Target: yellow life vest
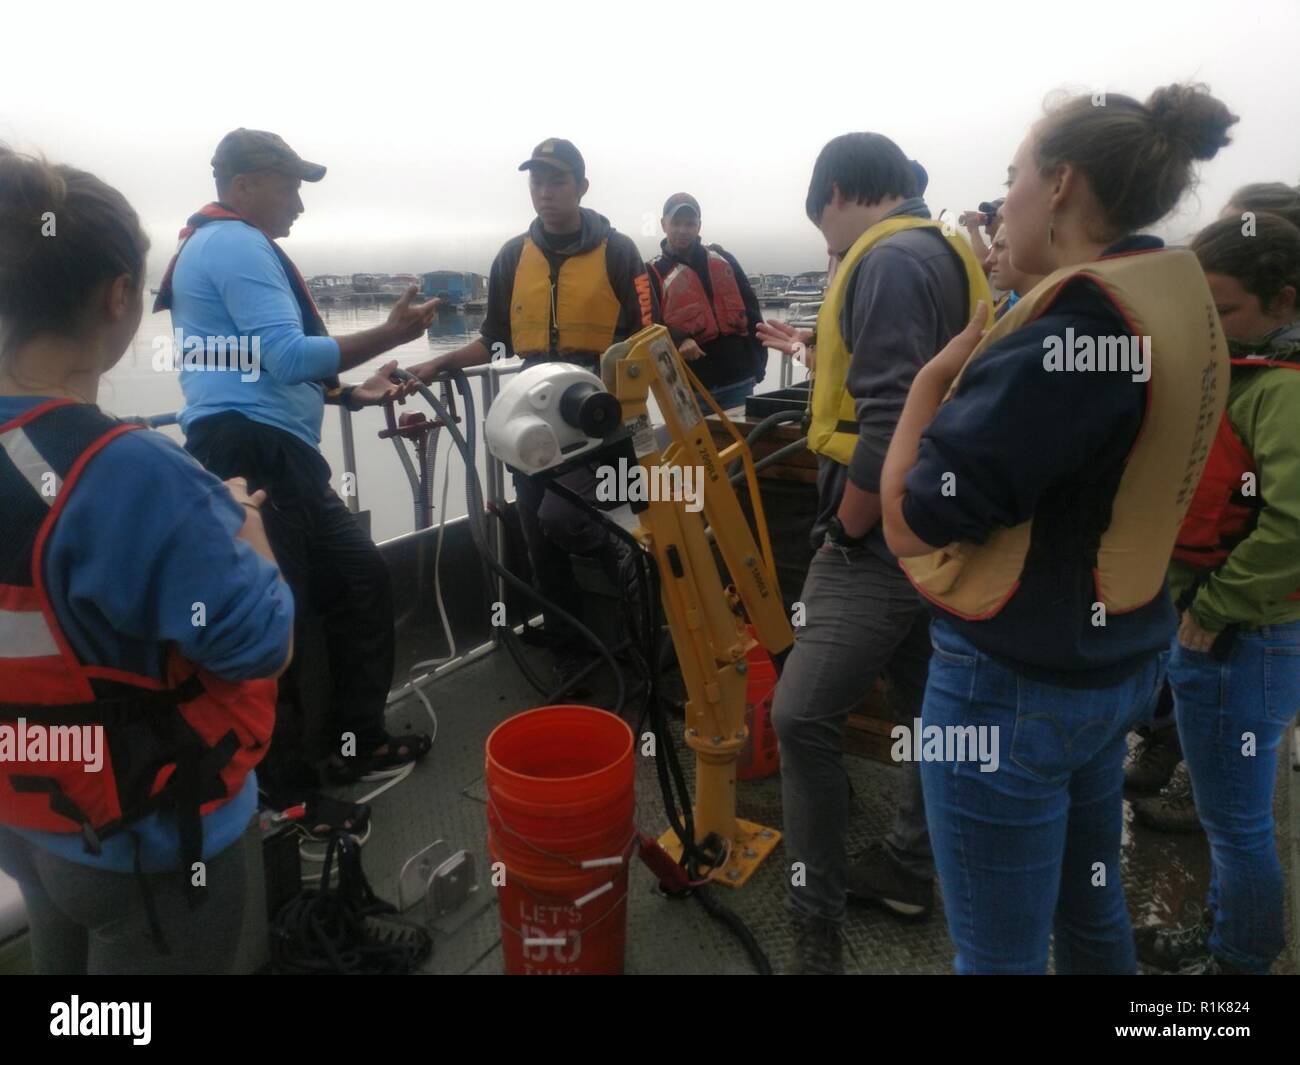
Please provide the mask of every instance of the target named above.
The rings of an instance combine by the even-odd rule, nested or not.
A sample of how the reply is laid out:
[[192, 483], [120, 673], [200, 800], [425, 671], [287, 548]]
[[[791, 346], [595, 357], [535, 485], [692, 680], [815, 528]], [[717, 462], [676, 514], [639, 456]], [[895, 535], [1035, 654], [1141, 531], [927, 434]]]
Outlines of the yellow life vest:
[[976, 304], [982, 299], [991, 308], [992, 300], [986, 277], [967, 243], [932, 220], [911, 216], [900, 216], [882, 220], [871, 227], [853, 244], [835, 274], [818, 315], [816, 357], [808, 448], [845, 465], [849, 464], [859, 436], [859, 426], [854, 399], [848, 389], [848, 372], [852, 352], [850, 343], [842, 334], [841, 321], [846, 295], [858, 262], [876, 243], [905, 230], [926, 227], [940, 230], [963, 266], [967, 278], [968, 296], [968, 316], [973, 315]]
[[606, 259], [607, 239], [588, 251], [564, 259], [554, 278], [547, 258], [529, 236], [525, 238], [513, 284], [510, 312], [512, 346], [515, 354], [524, 358], [541, 355], [556, 357], [579, 355], [599, 356], [612, 344], [621, 312], [621, 303], [609, 281]]
[[[1125, 613], [1147, 604], [1160, 592], [1180, 525], [1197, 487], [1227, 399], [1229, 375], [1228, 354], [1214, 302], [1196, 257], [1188, 250], [1169, 249], [1120, 255], [1057, 270], [1024, 296], [982, 339], [965, 366], [982, 355], [989, 346], [1045, 313], [1069, 281], [1084, 277], [1097, 286], [1121, 315], [1133, 338], [1149, 339], [1146, 411], [1112, 504], [1110, 523], [1101, 536], [1094, 573], [1097, 600], [1110, 612]], [[953, 543], [929, 555], [900, 560], [905, 572], [923, 596], [959, 617], [974, 621], [995, 616], [1017, 590], [1031, 541], [1032, 519], [1017, 526], [994, 530], [983, 544]], [[1087, 373], [1127, 371], [1078, 368], [1061, 372]], [[950, 401], [962, 379], [960, 373], [944, 400]], [[1097, 356], [1115, 363], [1117, 349]], [[1051, 354], [1045, 347], [1044, 373]]]

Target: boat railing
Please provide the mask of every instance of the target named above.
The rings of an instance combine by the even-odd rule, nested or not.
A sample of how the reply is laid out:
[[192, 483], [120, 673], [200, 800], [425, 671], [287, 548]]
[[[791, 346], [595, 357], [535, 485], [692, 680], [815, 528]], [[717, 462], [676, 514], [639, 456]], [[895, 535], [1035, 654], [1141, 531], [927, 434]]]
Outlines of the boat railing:
[[[481, 438], [482, 422], [499, 393], [501, 378], [519, 371], [524, 367], [520, 360], [508, 359], [468, 368], [463, 371], [468, 379], [481, 378], [482, 409], [479, 413], [474, 428]], [[344, 473], [349, 475], [355, 490], [346, 494], [345, 501], [350, 511], [357, 514], [360, 508], [360, 486], [358, 473], [352, 412], [342, 405], [336, 408], [339, 413]], [[489, 504], [504, 505], [505, 465], [483, 448], [486, 459], [485, 497]], [[178, 424], [179, 412], [172, 411], [131, 419], [152, 428], [161, 428]], [[788, 354], [780, 352], [780, 388], [791, 388], [793, 376], [793, 358]]]
[[[474, 431], [480, 443], [479, 453], [483, 462], [485, 504], [501, 512], [506, 506], [506, 465], [481, 445], [484, 420], [500, 392], [502, 379], [521, 370], [524, 364], [516, 359], [507, 359], [465, 369], [466, 378], [480, 379], [479, 392], [481, 407], [476, 407]], [[351, 489], [341, 495], [351, 513], [359, 513], [361, 492], [352, 412], [342, 405], [336, 407], [339, 417], [344, 476], [350, 481]], [[434, 671], [434, 675], [441, 675], [468, 663], [496, 646], [500, 636], [494, 629], [488, 644], [470, 649]], [[178, 424], [178, 412], [173, 411], [154, 415], [126, 419], [153, 428], [162, 428]], [[504, 524], [495, 520], [491, 525], [491, 545], [498, 559], [503, 559], [506, 549]], [[792, 385], [793, 361], [790, 355], [781, 353], [780, 388], [788, 388]], [[439, 522], [380, 542], [381, 546], [411, 537], [435, 534], [445, 516]], [[506, 594], [504, 580], [497, 578], [496, 594], [498, 601], [504, 601]]]

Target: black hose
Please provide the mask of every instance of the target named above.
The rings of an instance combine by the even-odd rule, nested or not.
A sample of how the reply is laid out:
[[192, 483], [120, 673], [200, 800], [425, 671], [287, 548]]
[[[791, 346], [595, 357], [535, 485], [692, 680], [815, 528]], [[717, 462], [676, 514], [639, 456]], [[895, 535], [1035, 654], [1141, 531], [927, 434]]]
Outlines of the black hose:
[[[766, 416], [750, 429], [745, 438], [746, 445], [750, 447], [769, 432], [773, 428], [783, 423], [804, 420], [807, 414], [804, 409], [778, 411]], [[735, 459], [727, 471], [732, 480], [736, 484], [736, 471], [743, 469], [743, 459]]]
[[[462, 434], [447, 410], [427, 386], [406, 371], [397, 368], [392, 375], [399, 380], [417, 382], [417, 390], [430, 406], [442, 419], [465, 462], [467, 506], [471, 535], [483, 564], [513, 587], [540, 604], [547, 614], [564, 622], [593, 646], [613, 671], [617, 686], [614, 714], [621, 713], [626, 697], [626, 685], [623, 673], [609, 649], [590, 629], [501, 564], [490, 549], [484, 527], [484, 505], [477, 465], [474, 400], [468, 380], [460, 370], [453, 371], [452, 377], [465, 402], [465, 420], [468, 436]], [[552, 698], [564, 692], [574, 681], [551, 693]], [[527, 669], [525, 675], [532, 683], [535, 676]], [[510, 631], [506, 637], [507, 647], [514, 634]], [[485, 584], [490, 591], [492, 584], [489, 576]], [[521, 665], [522, 652], [514, 660]]]
[[[665, 757], [655, 759], [656, 771], [667, 818], [683, 849], [683, 864], [708, 864], [706, 856], [701, 853], [695, 839], [693, 809], [684, 773], [658, 694], [651, 667], [646, 665], [646, 677], [649, 688], [647, 698], [657, 750], [666, 751]], [[661, 604], [658, 568], [638, 540], [607, 514], [564, 485], [556, 483], [552, 489], [572, 504], [588, 511], [634, 551], [633, 558], [637, 560], [643, 600], [643, 625], [645, 632], [647, 662], [657, 662], [658, 610]], [[677, 806], [680, 795], [680, 814]]]
[[760, 975], [773, 975], [773, 969], [770, 960], [752, 931], [740, 916], [713, 896], [710, 889], [706, 887], [695, 888], [694, 894], [709, 915], [726, 925], [741, 942], [753, 962]]
[[[805, 436], [784, 446], [769, 454], [753, 465], [755, 474], [787, 457], [805, 449], [809, 439]], [[742, 483], [745, 479], [745, 472], [743, 469], [731, 475], [730, 480], [733, 485]]]

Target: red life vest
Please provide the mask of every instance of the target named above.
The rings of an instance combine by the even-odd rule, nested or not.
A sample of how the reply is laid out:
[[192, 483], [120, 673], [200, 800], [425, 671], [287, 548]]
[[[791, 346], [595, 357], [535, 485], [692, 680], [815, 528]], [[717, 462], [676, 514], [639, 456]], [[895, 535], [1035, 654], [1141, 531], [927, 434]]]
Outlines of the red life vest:
[[[15, 749], [12, 757], [0, 758], [0, 824], [49, 832], [81, 833], [91, 854], [98, 852], [100, 841], [155, 810], [175, 810], [184, 871], [202, 856], [201, 815], [219, 807], [239, 792], [250, 770], [265, 755], [273, 727], [277, 686], [274, 680], [227, 682], [187, 662], [172, 647], [158, 649], [166, 680], [80, 661], [60, 627], [45, 584], [42, 559], [54, 527], [89, 463], [112, 440], [140, 426], [121, 423], [92, 407], [56, 399], [0, 426], [0, 605], [0, 726]], [[70, 734], [88, 727], [99, 729], [99, 770], [87, 772], [86, 753]], [[45, 736], [43, 758], [23, 741], [37, 732]]]
[[[1225, 411], [1221, 418], [1202, 476], [1180, 529], [1173, 554], [1173, 558], [1196, 569], [1210, 571], [1218, 569], [1237, 545], [1254, 530], [1261, 504], [1257, 486], [1254, 496], [1243, 493], [1248, 473], [1257, 484], [1256, 467], [1253, 457], [1233, 428]], [[1232, 358], [1232, 366], [1287, 368], [1300, 371], [1300, 363], [1250, 358]], [[1288, 599], [1300, 599], [1300, 591], [1296, 591]]]
[[725, 258], [712, 248], [707, 248], [708, 269], [713, 298], [711, 303], [700, 277], [694, 269], [683, 263], [675, 263], [664, 277], [652, 263], [661, 288], [661, 318], [666, 326], [688, 334], [699, 343], [706, 343], [722, 335], [745, 335], [748, 331], [748, 321], [743, 298], [732, 267]]

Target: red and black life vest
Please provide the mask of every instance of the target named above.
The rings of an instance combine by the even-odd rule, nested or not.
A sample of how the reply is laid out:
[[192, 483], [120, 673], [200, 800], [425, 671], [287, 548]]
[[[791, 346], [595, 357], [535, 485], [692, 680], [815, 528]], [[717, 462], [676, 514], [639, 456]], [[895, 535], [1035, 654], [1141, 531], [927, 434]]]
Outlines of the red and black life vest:
[[[276, 681], [228, 682], [192, 665], [170, 647], [158, 648], [163, 681], [125, 670], [82, 663], [59, 625], [45, 581], [42, 558], [61, 514], [93, 458], [114, 439], [140, 426], [120, 422], [90, 406], [54, 399], [0, 426], [0, 627], [0, 727], [19, 737], [38, 725], [48, 737], [54, 727], [100, 726], [102, 766], [87, 773], [85, 759], [0, 760], [0, 825], [59, 833], [81, 833], [89, 853], [98, 853], [101, 840], [126, 828], [143, 816], [165, 808], [176, 812], [183, 873], [202, 857], [202, 816], [237, 795], [251, 769], [265, 755], [274, 723]], [[73, 745], [63, 744], [58, 754], [67, 755]]]
[[685, 263], [677, 262], [663, 275], [654, 263], [650, 264], [660, 282], [661, 296], [661, 315], [663, 324], [686, 334], [699, 343], [706, 343], [722, 335], [747, 335], [749, 324], [741, 291], [730, 263], [713, 248], [706, 248], [712, 301], [695, 269]]
[[[1220, 567], [1234, 548], [1254, 530], [1262, 503], [1257, 486], [1254, 495], [1245, 493], [1247, 475], [1257, 474], [1254, 458], [1233, 428], [1225, 411], [1221, 418], [1202, 476], [1180, 529], [1173, 554], [1173, 558], [1197, 570], [1212, 571]], [[1300, 369], [1300, 363], [1256, 358], [1231, 358], [1233, 367]], [[1288, 599], [1300, 599], [1298, 590]]]

